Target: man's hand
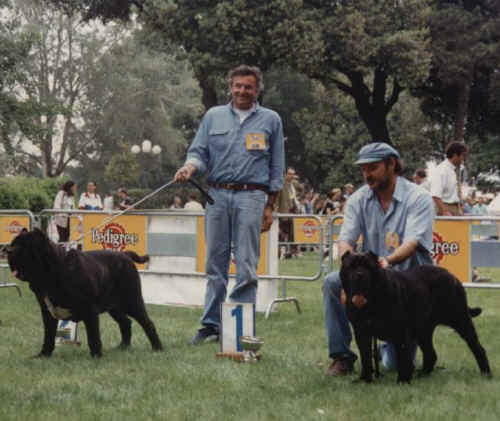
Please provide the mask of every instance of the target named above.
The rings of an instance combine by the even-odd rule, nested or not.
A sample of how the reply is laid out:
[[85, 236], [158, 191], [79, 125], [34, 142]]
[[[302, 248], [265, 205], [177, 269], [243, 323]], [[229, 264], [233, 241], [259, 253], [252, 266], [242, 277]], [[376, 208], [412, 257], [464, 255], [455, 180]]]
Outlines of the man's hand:
[[264, 213], [262, 223], [261, 232], [266, 232], [270, 229], [273, 222], [273, 208], [271, 205], [267, 204], [266, 205], [264, 209]]
[[175, 181], [182, 182], [186, 182], [189, 180], [196, 170], [195, 166], [191, 164], [186, 164], [177, 171], [174, 177]]
[[379, 265], [384, 269], [386, 269], [391, 267], [391, 265], [388, 261], [387, 258], [383, 257], [379, 257]]

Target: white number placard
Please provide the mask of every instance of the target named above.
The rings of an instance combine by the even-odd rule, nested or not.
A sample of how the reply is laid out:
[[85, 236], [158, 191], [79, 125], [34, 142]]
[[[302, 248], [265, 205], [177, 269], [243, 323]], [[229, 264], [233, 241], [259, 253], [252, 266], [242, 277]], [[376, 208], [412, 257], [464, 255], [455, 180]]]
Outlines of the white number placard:
[[222, 304], [221, 319], [221, 352], [242, 352], [243, 350], [241, 346], [240, 339], [241, 336], [255, 336], [255, 304], [249, 303], [226, 302]]

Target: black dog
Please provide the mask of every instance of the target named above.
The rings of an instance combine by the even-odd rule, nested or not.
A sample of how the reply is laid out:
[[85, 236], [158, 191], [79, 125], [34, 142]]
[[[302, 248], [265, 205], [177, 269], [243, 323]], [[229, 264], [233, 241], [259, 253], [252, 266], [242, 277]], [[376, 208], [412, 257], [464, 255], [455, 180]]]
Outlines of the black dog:
[[142, 295], [139, 275], [133, 262], [144, 263], [148, 260], [148, 256], [141, 257], [133, 252], [96, 251], [84, 252], [74, 250], [66, 251], [50, 241], [42, 231], [36, 229], [30, 232], [23, 230], [6, 249], [10, 269], [18, 279], [29, 282], [30, 288], [35, 294], [41, 307], [44, 326], [44, 343], [39, 356], [50, 356], [54, 349], [58, 319], [81, 321], [85, 323], [91, 355], [99, 358], [102, 354], [99, 324], [99, 313], [108, 312], [119, 325], [122, 338], [120, 348], [130, 347], [131, 333], [131, 321], [127, 316], [135, 318], [146, 332], [154, 350], [163, 350], [162, 346], [154, 325], [147, 315]]
[[410, 353], [412, 344], [417, 343], [423, 352], [423, 375], [432, 372], [437, 359], [432, 340], [434, 329], [441, 324], [449, 326], [458, 332], [468, 345], [475, 357], [482, 374], [491, 375], [489, 364], [485, 351], [479, 341], [471, 318], [480, 314], [481, 308], [470, 309], [467, 304], [465, 290], [459, 280], [446, 270], [437, 266], [425, 265], [408, 271], [383, 270], [379, 265], [377, 256], [373, 253], [357, 254], [348, 252], [343, 255], [340, 275], [346, 296], [346, 313], [353, 327], [357, 344], [360, 351], [362, 368], [360, 379], [370, 383], [372, 379], [372, 352], [370, 345], [373, 337], [380, 338], [394, 344], [397, 357], [398, 382], [410, 382], [414, 368]]

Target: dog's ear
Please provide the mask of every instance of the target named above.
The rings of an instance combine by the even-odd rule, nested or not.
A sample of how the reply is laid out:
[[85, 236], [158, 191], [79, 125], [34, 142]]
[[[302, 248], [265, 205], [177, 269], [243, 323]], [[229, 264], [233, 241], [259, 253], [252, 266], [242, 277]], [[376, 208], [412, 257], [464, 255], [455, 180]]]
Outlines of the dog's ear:
[[352, 253], [348, 250], [342, 255], [341, 259], [341, 263], [344, 264], [348, 261], [349, 257], [351, 254]]

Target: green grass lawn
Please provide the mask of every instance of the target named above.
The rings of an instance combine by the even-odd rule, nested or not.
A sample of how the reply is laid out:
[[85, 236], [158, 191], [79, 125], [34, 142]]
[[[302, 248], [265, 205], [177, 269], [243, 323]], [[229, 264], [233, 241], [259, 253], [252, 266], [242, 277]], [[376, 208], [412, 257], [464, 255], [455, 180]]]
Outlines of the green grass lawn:
[[[317, 420], [496, 420], [500, 419], [500, 367], [499, 361], [500, 291], [482, 290], [468, 290], [470, 305], [483, 307], [483, 314], [474, 320], [479, 336], [488, 353], [494, 376], [490, 381], [481, 377], [473, 356], [456, 333], [446, 328], [438, 328], [435, 335], [438, 363], [446, 368], [436, 371], [429, 378], [414, 379], [411, 385], [397, 385], [395, 373], [387, 373], [372, 385], [351, 383], [359, 373], [359, 363], [354, 377], [333, 378], [323, 375], [328, 363], [321, 295], [321, 281], [289, 283], [288, 293], [300, 299], [303, 313], [299, 315], [292, 304], [281, 304], [267, 321], [261, 313], [257, 317], [257, 334], [264, 338], [263, 359], [255, 365], [216, 360], [217, 344], [192, 347], [186, 344], [195, 333], [202, 310], [149, 305], [148, 309], [165, 347], [163, 353], [153, 353], [141, 328], [134, 322], [133, 327], [132, 350], [126, 351], [114, 350], [120, 339], [118, 328], [108, 315], [101, 315], [103, 358], [96, 360], [90, 357], [83, 326], [80, 330], [82, 346], [58, 345], [51, 359], [31, 359], [40, 350], [43, 331], [38, 304], [26, 285], [22, 286], [23, 295], [20, 299], [14, 289], [0, 289], [0, 368], [0, 421], [107, 420]], [[309, 258], [282, 261], [282, 270], [292, 274], [311, 272]]]

